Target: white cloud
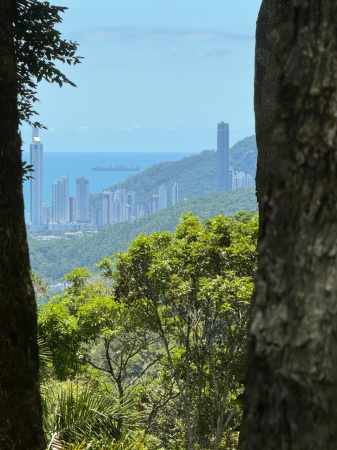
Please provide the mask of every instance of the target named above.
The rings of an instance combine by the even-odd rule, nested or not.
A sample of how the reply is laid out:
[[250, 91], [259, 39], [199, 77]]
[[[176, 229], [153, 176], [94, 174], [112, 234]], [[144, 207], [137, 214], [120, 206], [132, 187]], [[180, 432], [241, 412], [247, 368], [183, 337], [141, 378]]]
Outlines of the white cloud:
[[114, 27], [108, 28], [94, 28], [83, 31], [81, 38], [90, 41], [104, 41], [127, 40], [152, 40], [191, 41], [226, 41], [230, 40], [235, 41], [249, 41], [254, 39], [254, 35], [241, 34], [237, 34], [221, 30], [203, 29], [191, 29], [151, 28], [142, 28]]

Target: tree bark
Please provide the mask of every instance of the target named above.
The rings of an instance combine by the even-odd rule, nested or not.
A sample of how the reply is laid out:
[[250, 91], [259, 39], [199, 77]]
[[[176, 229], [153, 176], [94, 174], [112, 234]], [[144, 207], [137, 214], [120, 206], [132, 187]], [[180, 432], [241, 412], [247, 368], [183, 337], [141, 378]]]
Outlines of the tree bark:
[[1, 450], [41, 450], [45, 447], [42, 426], [42, 419], [38, 381], [38, 352], [36, 334], [36, 306], [33, 288], [30, 278], [30, 269], [24, 215], [22, 183], [21, 142], [18, 132], [17, 88], [16, 79], [16, 67], [13, 42], [13, 29], [12, 24], [13, 0], [0, 0], [0, 169], [0, 446]]
[[[257, 187], [262, 219], [259, 243], [259, 263], [249, 329], [248, 362], [243, 421], [239, 449], [244, 450], [312, 450], [332, 450], [337, 448], [337, 210], [337, 76], [337, 3], [332, 0], [293, 0], [289, 2], [264, 1], [261, 9], [257, 33], [257, 56], [256, 99], [271, 95], [270, 101], [274, 108], [270, 124], [263, 130], [263, 106], [256, 107], [256, 114], [259, 168], [260, 172]], [[279, 56], [267, 68], [264, 77], [259, 72], [259, 58], [268, 44], [267, 36], [276, 36], [281, 12], [286, 19], [286, 32]], [[274, 18], [266, 20], [263, 30], [261, 17], [269, 8]], [[273, 79], [276, 87], [269, 92], [268, 79]], [[280, 11], [278, 6], [284, 5], [286, 10]]]
[[271, 135], [274, 128], [279, 89], [282, 66], [282, 59], [287, 52], [290, 44], [289, 39], [291, 34], [290, 9], [290, 4], [291, 0], [263, 0], [258, 17], [256, 32], [255, 67], [255, 82], [254, 99], [255, 119], [256, 137], [259, 154], [257, 165], [256, 184], [260, 219], [262, 224], [264, 213], [264, 203], [267, 199], [268, 173], [266, 170], [269, 160], [270, 145]]

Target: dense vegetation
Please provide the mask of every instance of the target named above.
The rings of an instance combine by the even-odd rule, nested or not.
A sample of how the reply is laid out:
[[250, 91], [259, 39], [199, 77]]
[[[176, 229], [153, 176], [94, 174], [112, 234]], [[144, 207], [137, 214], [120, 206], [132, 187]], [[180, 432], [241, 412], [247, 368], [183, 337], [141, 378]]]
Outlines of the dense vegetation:
[[[174, 182], [178, 182], [179, 188], [179, 199], [189, 199], [207, 195], [217, 191], [216, 151], [212, 150], [206, 150], [198, 154], [194, 155], [175, 162], [166, 162], [155, 165], [145, 170], [138, 174], [131, 176], [125, 181], [111, 187], [113, 189], [124, 188], [130, 191], [135, 191], [137, 196], [137, 203], [144, 205], [148, 202], [152, 194], [158, 193], [159, 186], [162, 184], [166, 185], [168, 192], [168, 204], [170, 204], [171, 198], [171, 194], [170, 187]], [[250, 174], [255, 177], [257, 153], [255, 136], [251, 136], [240, 141], [230, 149], [229, 158], [230, 166], [239, 171], [243, 171]]]
[[86, 268], [75, 269], [65, 277], [71, 284], [62, 296], [57, 296], [40, 308], [38, 325], [40, 337], [51, 354], [45, 358], [42, 372], [45, 428], [50, 448], [105, 450], [123, 449], [128, 450], [235, 449], [241, 412], [238, 405], [242, 387], [247, 319], [256, 261], [257, 218], [241, 213], [240, 217], [248, 223], [221, 216], [207, 220], [204, 225], [192, 214], [184, 215], [174, 233], [157, 232], [149, 236], [143, 234], [133, 241], [128, 251], [102, 260], [100, 268], [104, 277], [97, 281], [91, 280], [91, 272]]
[[226, 192], [221, 192], [200, 198], [181, 202], [174, 206], [166, 209], [148, 217], [131, 223], [121, 223], [110, 226], [101, 230], [96, 234], [80, 238], [66, 239], [51, 241], [40, 241], [30, 238], [29, 242], [31, 263], [33, 270], [41, 277], [50, 281], [60, 280], [66, 273], [71, 271], [76, 267], [85, 266], [95, 271], [95, 263], [99, 262], [103, 257], [121, 250], [126, 250], [131, 241], [141, 233], [149, 234], [158, 231], [173, 231], [182, 215], [191, 211], [202, 220], [213, 217], [219, 214], [231, 215], [240, 210], [253, 211], [257, 209], [254, 188], [245, 188]]

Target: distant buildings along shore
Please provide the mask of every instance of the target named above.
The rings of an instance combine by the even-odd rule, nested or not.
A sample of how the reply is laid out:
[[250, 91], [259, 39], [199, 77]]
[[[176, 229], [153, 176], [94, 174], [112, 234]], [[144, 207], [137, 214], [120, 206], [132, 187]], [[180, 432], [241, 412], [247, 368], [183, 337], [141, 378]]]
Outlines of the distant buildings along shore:
[[[158, 192], [152, 195], [146, 206], [139, 206], [136, 202], [136, 191], [129, 192], [125, 189], [105, 190], [101, 193], [100, 198], [91, 205], [89, 201], [89, 180], [83, 177], [76, 178], [76, 197], [70, 197], [69, 192], [69, 176], [65, 174], [51, 185], [52, 194], [51, 207], [43, 203], [43, 145], [37, 129], [34, 127], [32, 142], [30, 146], [30, 162], [34, 167], [33, 177], [30, 181], [30, 221], [29, 225], [31, 230], [40, 230], [45, 228], [57, 231], [95, 229], [122, 222], [131, 222], [162, 210], [178, 203], [178, 183], [176, 182], [169, 186], [162, 184], [158, 187]], [[229, 123], [220, 122], [217, 128], [217, 191], [226, 191], [242, 187], [254, 186], [254, 180], [252, 176], [243, 172], [238, 172], [229, 167]]]

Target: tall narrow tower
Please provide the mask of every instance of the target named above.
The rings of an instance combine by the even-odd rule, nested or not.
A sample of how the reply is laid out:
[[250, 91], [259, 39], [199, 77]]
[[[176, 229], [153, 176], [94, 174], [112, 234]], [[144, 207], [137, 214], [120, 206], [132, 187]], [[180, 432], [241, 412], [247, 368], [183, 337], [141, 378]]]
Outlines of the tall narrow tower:
[[81, 177], [76, 179], [76, 221], [80, 223], [85, 223], [89, 222], [89, 182], [85, 177]]
[[159, 202], [159, 211], [165, 209], [167, 206], [167, 191], [165, 187], [165, 185], [161, 184], [159, 190], [159, 198], [158, 196]]
[[30, 146], [30, 164], [33, 165], [34, 172], [33, 173], [33, 177], [30, 181], [30, 221], [32, 225], [37, 226], [43, 226], [43, 145], [37, 128], [33, 128], [32, 135], [32, 142]]
[[231, 189], [230, 183], [229, 172], [229, 123], [220, 122], [217, 127], [217, 162], [218, 184], [218, 191], [226, 191]]
[[172, 201], [172, 206], [173, 206], [178, 203], [178, 184], [176, 181], [172, 186], [172, 197], [171, 195]]
[[64, 174], [60, 180], [60, 223], [69, 223], [69, 178], [68, 174]]

